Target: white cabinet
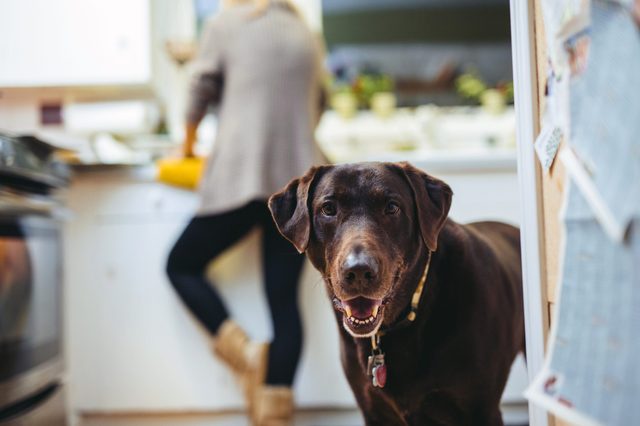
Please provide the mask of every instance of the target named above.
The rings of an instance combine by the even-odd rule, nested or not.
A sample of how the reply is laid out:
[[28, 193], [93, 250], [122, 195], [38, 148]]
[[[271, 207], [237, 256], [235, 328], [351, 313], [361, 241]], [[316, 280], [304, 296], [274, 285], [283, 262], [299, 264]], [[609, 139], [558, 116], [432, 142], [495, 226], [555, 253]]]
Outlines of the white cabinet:
[[1, 6], [0, 25], [2, 32], [0, 39], [0, 87], [113, 85], [118, 84], [145, 84], [150, 81], [151, 75], [150, 5], [148, 0], [24, 0], [20, 1], [3, 1]]
[[[196, 194], [153, 183], [151, 170], [113, 170], [105, 172], [89, 172], [78, 175], [69, 194], [69, 205], [75, 212], [75, 219], [68, 224], [66, 248], [66, 297], [67, 353], [70, 370], [70, 400], [73, 411], [200, 411], [236, 409], [242, 407], [241, 395], [230, 374], [211, 354], [205, 332], [182, 306], [165, 276], [164, 267], [169, 250], [197, 206]], [[296, 381], [296, 396], [298, 405], [352, 407], [355, 403], [339, 365], [337, 327], [319, 275], [307, 264], [302, 281], [300, 301], [304, 319], [305, 337], [303, 356]], [[258, 233], [254, 232], [212, 265], [211, 272], [232, 314], [255, 338], [268, 339], [271, 334], [268, 312], [260, 282]]]

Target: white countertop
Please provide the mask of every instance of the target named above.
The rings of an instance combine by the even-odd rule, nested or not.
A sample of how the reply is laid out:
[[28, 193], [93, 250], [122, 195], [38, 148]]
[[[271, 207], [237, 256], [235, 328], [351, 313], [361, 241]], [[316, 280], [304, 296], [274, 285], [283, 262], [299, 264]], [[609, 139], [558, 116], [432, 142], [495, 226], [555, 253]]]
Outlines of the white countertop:
[[[324, 113], [316, 131], [316, 141], [331, 163], [340, 163], [367, 161], [408, 161], [424, 170], [440, 173], [516, 172], [515, 121], [513, 109], [509, 108], [499, 115], [491, 114], [477, 107], [438, 107], [431, 105], [412, 109], [399, 109], [390, 117], [382, 118], [369, 111], [360, 111], [354, 118], [344, 119], [331, 109]], [[85, 138], [79, 138], [64, 134], [52, 139], [62, 139], [76, 151], [80, 160], [78, 170], [100, 170], [107, 166], [151, 166], [156, 157], [179, 151], [179, 144], [166, 138], [154, 136], [136, 138], [125, 145], [104, 136], [100, 150]], [[202, 155], [211, 148], [211, 143], [198, 144]], [[215, 128], [206, 137], [212, 141], [215, 137]]]
[[427, 106], [413, 110], [399, 109], [393, 116], [386, 118], [378, 117], [369, 111], [362, 111], [350, 119], [344, 119], [333, 111], [325, 112], [317, 129], [316, 138], [322, 150], [332, 163], [341, 163], [363, 161], [409, 161], [421, 168], [432, 171], [449, 172], [516, 171], [515, 120], [512, 107], [497, 115], [488, 113], [480, 108], [464, 107], [446, 108]]

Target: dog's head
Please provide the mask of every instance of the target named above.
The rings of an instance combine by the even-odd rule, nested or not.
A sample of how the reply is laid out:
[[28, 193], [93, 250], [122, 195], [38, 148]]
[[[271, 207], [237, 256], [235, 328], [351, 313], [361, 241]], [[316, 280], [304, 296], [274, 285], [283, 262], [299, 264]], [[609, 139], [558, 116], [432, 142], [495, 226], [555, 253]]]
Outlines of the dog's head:
[[355, 337], [367, 337], [375, 334], [383, 323], [390, 324], [407, 305], [417, 283], [406, 280], [425, 264], [419, 265], [419, 259], [426, 259], [425, 250], [436, 251], [438, 235], [445, 222], [451, 202], [452, 192], [447, 184], [420, 171], [407, 163], [363, 163], [336, 166], [323, 166], [311, 169], [303, 176], [290, 182], [284, 189], [270, 198], [269, 207], [280, 232], [301, 252], [306, 252], [312, 263], [322, 274], [335, 307], [341, 312], [344, 328]]

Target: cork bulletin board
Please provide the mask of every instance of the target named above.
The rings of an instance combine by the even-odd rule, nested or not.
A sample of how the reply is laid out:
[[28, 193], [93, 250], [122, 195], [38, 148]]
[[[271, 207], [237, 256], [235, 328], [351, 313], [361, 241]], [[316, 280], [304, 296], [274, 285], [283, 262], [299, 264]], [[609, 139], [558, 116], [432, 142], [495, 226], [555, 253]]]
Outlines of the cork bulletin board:
[[527, 392], [530, 401], [569, 422], [565, 423], [552, 416], [544, 420], [549, 424], [612, 425], [634, 424], [640, 416], [640, 369], [637, 364], [640, 340], [637, 336], [640, 320], [637, 307], [640, 303], [640, 141], [640, 101], [636, 98], [640, 90], [640, 0], [534, 0], [529, 3], [533, 91], [535, 134], [537, 215], [539, 223], [536, 236], [539, 244], [539, 276], [537, 280], [546, 352], [544, 366], [534, 365], [538, 370]]
[[[563, 199], [565, 174], [562, 163], [555, 160], [551, 167], [548, 171], [544, 171], [537, 165], [539, 172], [539, 189], [541, 197], [542, 226], [541, 247], [542, 258], [541, 267], [542, 286], [541, 293], [544, 299], [543, 312], [545, 316], [545, 343], [548, 339], [549, 329], [553, 321], [553, 314], [557, 283], [558, 285], [560, 270], [559, 260], [562, 227], [559, 214]], [[537, 125], [539, 130], [542, 126], [541, 118], [545, 108], [545, 89], [547, 77], [547, 56], [546, 37], [541, 7], [541, 0], [534, 0], [534, 19], [533, 23], [535, 40], [535, 61], [537, 96]], [[547, 422], [551, 426], [568, 426], [569, 424], [550, 415]]]

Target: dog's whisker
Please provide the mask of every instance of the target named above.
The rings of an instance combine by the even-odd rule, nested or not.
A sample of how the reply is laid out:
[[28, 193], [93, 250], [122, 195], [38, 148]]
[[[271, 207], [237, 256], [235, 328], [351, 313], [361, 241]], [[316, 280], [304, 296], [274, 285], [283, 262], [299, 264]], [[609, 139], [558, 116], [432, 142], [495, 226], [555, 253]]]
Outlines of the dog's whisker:
[[324, 279], [321, 277], [319, 278], [315, 280], [314, 280], [313, 285], [315, 288], [318, 284], [322, 284], [324, 283]]

